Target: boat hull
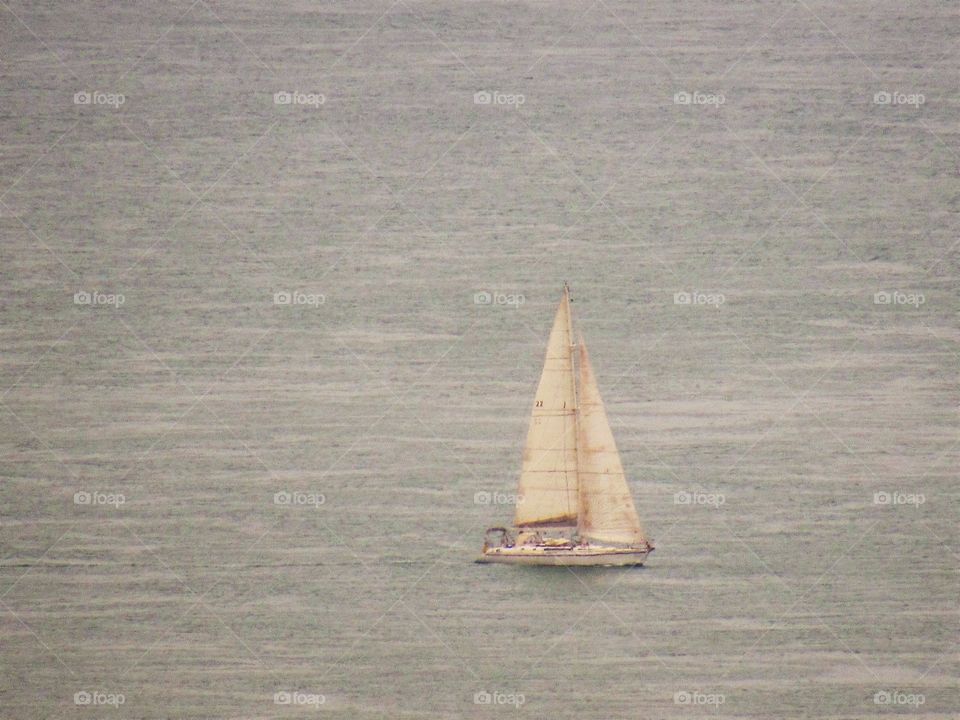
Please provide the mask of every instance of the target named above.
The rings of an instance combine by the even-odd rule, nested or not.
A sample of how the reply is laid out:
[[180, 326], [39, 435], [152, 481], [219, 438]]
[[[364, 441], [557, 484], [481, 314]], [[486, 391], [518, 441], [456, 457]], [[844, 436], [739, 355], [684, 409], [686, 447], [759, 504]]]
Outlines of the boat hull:
[[519, 565], [564, 566], [639, 566], [643, 564], [649, 553], [648, 549], [593, 546], [578, 546], [571, 548], [533, 545], [531, 546], [495, 547], [486, 549], [476, 562], [481, 563], [497, 563]]

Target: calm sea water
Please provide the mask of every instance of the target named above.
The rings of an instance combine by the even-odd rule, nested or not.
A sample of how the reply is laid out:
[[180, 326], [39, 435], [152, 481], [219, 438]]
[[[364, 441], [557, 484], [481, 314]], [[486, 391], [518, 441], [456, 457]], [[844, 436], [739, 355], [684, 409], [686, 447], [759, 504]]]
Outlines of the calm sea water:
[[[945, 3], [644, 3], [200, 3], [7, 3], [0, 33], [0, 231], [0, 717], [235, 718], [425, 718], [956, 717], [957, 702], [957, 240], [956, 11]], [[526, 421], [562, 281], [573, 287], [575, 321], [587, 340], [641, 517], [659, 547], [644, 569], [528, 569], [474, 565], [486, 526], [509, 523]]]

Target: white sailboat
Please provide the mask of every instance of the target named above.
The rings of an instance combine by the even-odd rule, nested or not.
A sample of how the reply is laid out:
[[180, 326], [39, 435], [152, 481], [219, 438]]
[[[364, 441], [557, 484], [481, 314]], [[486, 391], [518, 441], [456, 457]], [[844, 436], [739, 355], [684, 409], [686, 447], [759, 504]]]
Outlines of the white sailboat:
[[548, 343], [544, 367], [537, 390], [523, 457], [513, 529], [488, 528], [479, 561], [515, 564], [579, 566], [600, 565], [642, 565], [654, 547], [644, 533], [638, 517], [583, 340], [574, 345], [569, 290], [565, 285]]

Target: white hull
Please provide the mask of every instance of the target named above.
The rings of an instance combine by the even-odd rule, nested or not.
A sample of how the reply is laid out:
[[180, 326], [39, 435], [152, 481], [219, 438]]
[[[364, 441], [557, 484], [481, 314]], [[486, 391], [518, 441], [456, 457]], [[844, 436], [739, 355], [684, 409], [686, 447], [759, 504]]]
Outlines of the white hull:
[[486, 549], [476, 562], [481, 563], [499, 563], [521, 565], [572, 566], [638, 566], [643, 564], [649, 553], [648, 549], [595, 546], [555, 547], [539, 545], [526, 545], [511, 547], [495, 547]]

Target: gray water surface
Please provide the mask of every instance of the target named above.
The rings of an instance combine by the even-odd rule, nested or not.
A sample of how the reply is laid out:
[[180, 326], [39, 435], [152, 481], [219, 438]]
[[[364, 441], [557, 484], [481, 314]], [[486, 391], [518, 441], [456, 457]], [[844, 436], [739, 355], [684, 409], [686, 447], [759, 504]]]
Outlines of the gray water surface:
[[[958, 715], [958, 247], [957, 12], [946, 2], [475, 2], [3, 2], [0, 12], [0, 718], [795, 718], [954, 717]], [[515, 492], [523, 437], [553, 313], [564, 279], [573, 287], [575, 322], [586, 338], [641, 518], [658, 547], [644, 569], [534, 569], [474, 565], [486, 526], [510, 523], [513, 508], [488, 494]]]

